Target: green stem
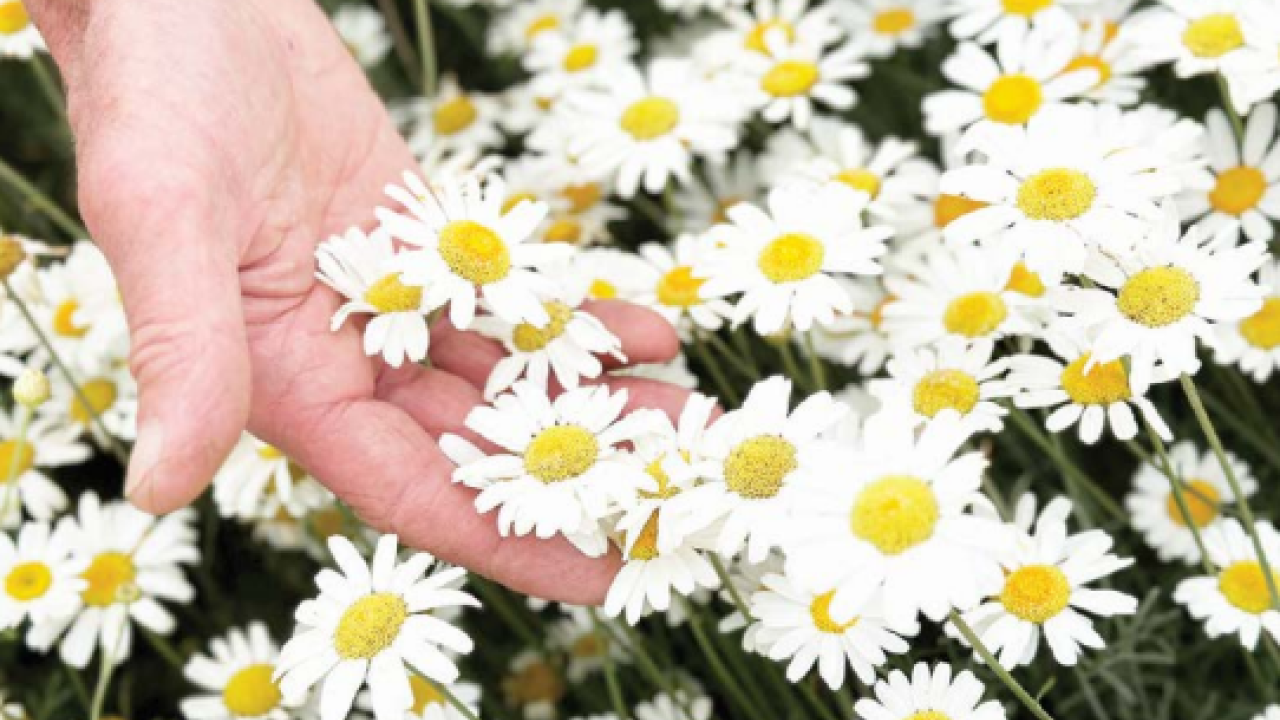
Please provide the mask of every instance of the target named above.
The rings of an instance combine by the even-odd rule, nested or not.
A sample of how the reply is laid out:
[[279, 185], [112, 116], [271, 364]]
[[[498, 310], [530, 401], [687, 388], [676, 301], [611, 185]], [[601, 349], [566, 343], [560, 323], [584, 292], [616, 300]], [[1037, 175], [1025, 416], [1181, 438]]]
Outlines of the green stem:
[[418, 58], [406, 29], [395, 0], [377, 0], [380, 9], [385, 19], [393, 41], [393, 45], [409, 79], [415, 86], [422, 87], [421, 71]]
[[1245, 441], [1249, 443], [1256, 451], [1266, 456], [1273, 467], [1280, 468], [1280, 452], [1275, 441], [1262, 435], [1250, 424], [1239, 419], [1229, 408], [1216, 398], [1210, 395], [1201, 397], [1207, 406], [1224, 422]]
[[841, 720], [839, 716], [832, 711], [809, 682], [803, 680], [797, 684], [800, 688], [802, 693], [812, 706], [816, 709], [823, 720]]
[[110, 648], [103, 648], [100, 658], [101, 664], [99, 677], [95, 689], [91, 706], [90, 720], [101, 720], [103, 707], [107, 690], [115, 667], [115, 657], [123, 638], [124, 631], [127, 626], [123, 621]]
[[813, 385], [816, 390], [828, 390], [828, 383], [825, 365], [822, 359], [815, 349], [813, 338], [813, 331], [804, 333], [804, 342], [809, 361]]
[[597, 638], [604, 648], [605, 675], [610, 701], [618, 718], [629, 720], [629, 714], [619, 685], [615, 663], [610, 648], [612, 641], [604, 629], [604, 625], [596, 609], [592, 607], [589, 611]]
[[424, 96], [429, 100], [435, 97], [437, 88], [437, 63], [434, 36], [431, 15], [427, 0], [414, 0], [414, 10], [416, 26], [419, 37], [419, 49], [422, 71], [422, 86]]
[[709, 553], [710, 561], [717, 575], [729, 594], [736, 608], [748, 623], [753, 623], [754, 619], [746, 603], [732, 580], [719, 555], [715, 553]]
[[1203, 567], [1208, 575], [1216, 575], [1216, 571], [1206, 549], [1198, 525], [1191, 520], [1192, 516], [1183, 489], [1183, 479], [1179, 477], [1175, 470], [1164, 443], [1150, 423], [1144, 422], [1151, 442], [1159, 459], [1161, 470], [1169, 480], [1175, 502], [1183, 518], [1188, 521], [1185, 524], [1191, 532], [1195, 543], [1200, 553]]
[[788, 334], [778, 340], [778, 347], [782, 363], [787, 375], [799, 386], [804, 380], [806, 390], [812, 390], [808, 383], [809, 378], [801, 370], [795, 354], [791, 337]]
[[730, 406], [735, 407], [740, 404], [741, 398], [711, 353], [705, 340], [706, 335], [700, 330], [696, 330], [694, 336], [694, 350], [702, 364], [711, 375], [721, 394], [722, 399], [727, 402]]
[[0, 180], [11, 186], [25, 201], [38, 210], [68, 235], [76, 239], [87, 238], [89, 234], [85, 227], [70, 217], [60, 206], [0, 158]]
[[[13, 440], [14, 448], [9, 466], [6, 470], [4, 486], [5, 492], [3, 504], [0, 504], [0, 527], [2, 527], [12, 508], [12, 504], [19, 496], [17, 489], [17, 478], [32, 414], [32, 410], [25, 405], [17, 404], [15, 411], [17, 425]], [[21, 526], [21, 512], [17, 523]]]
[[159, 655], [180, 674], [184, 671], [186, 665], [186, 661], [167, 639], [157, 634], [147, 630], [143, 630], [143, 635], [155, 652]]
[[759, 370], [752, 364], [746, 363], [743, 359], [738, 357], [734, 350], [716, 333], [699, 329], [698, 331], [707, 342], [719, 353], [719, 357], [727, 361], [741, 374], [754, 382], [759, 380], [760, 376]]
[[461, 713], [466, 720], [480, 720], [475, 712], [458, 698], [446, 685], [433, 681], [428, 678], [424, 678], [439, 691], [446, 701]]
[[1253, 543], [1257, 559], [1264, 571], [1263, 574], [1273, 607], [1280, 607], [1280, 592], [1277, 588], [1272, 566], [1268, 560], [1256, 526], [1255, 517], [1213, 424], [1209, 417], [1194, 381], [1189, 375], [1184, 374], [1181, 378], [1181, 383], [1202, 431], [1209, 443], [1231, 487], [1236, 500], [1237, 509]]
[[696, 608], [690, 602], [687, 607], [690, 614], [690, 625], [694, 635], [695, 641], [705, 658], [712, 672], [717, 678], [720, 684], [734, 702], [755, 720], [770, 720], [760, 714], [762, 709], [758, 707], [747, 698], [742, 688], [728, 670], [707, 636]]
[[9, 298], [17, 307], [43, 347], [49, 355], [51, 361], [66, 382], [70, 385], [78, 400], [101, 435], [109, 450], [121, 464], [127, 466], [128, 462], [128, 452], [116, 437], [107, 430], [94, 406], [86, 396], [81, 385], [63, 361], [40, 324], [22, 298], [13, 288], [8, 279], [4, 279], [2, 283]]
[[1218, 72], [1216, 78], [1220, 94], [1222, 98], [1224, 109], [1231, 123], [1237, 142], [1239, 142], [1243, 139], [1245, 132], [1245, 128], [1243, 120], [1240, 116], [1231, 100], [1231, 96], [1225, 76]]
[[1114, 500], [1071, 460], [1069, 456], [1051, 441], [1036, 421], [1019, 408], [1013, 407], [1010, 411], [1009, 417], [1029, 438], [1059, 464], [1063, 471], [1079, 482], [1094, 498], [1097, 503], [1109, 514], [1119, 521], [1127, 523], [1128, 515]]
[[38, 53], [29, 63], [43, 92], [46, 96], [52, 108], [65, 125], [66, 119], [66, 111], [64, 95], [61, 87], [50, 71], [46, 59]]
[[686, 695], [671, 683], [669, 678], [660, 670], [658, 665], [649, 654], [642, 639], [627, 623], [617, 623], [627, 638], [625, 642], [611, 629], [613, 625], [605, 622], [604, 627], [614, 640], [629, 650], [641, 671], [654, 685], [672, 698], [681, 709], [687, 720], [693, 720], [693, 715], [687, 704]]
[[1053, 720], [1052, 716], [1045, 710], [1038, 701], [1027, 692], [997, 660], [973, 630], [963, 619], [959, 613], [953, 610], [950, 615], [951, 621], [987, 665], [1034, 716], [1041, 720]]

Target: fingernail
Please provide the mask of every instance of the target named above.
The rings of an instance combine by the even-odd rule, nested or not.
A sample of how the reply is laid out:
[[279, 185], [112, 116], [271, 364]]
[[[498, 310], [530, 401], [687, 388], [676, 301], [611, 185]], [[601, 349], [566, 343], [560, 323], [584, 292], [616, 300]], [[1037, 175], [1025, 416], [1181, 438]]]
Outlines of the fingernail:
[[148, 419], [140, 425], [131, 455], [125, 488], [125, 495], [132, 499], [135, 493], [147, 482], [153, 470], [163, 457], [164, 433], [163, 427], [156, 419]]

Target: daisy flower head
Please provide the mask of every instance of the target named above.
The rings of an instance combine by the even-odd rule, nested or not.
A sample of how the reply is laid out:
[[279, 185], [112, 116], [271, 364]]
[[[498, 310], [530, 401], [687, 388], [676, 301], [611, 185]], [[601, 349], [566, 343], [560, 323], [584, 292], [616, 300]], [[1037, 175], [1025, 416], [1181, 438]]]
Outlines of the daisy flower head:
[[788, 576], [805, 587], [834, 589], [830, 607], [833, 617], [851, 618], [876, 592], [883, 592], [882, 607], [886, 621], [895, 626], [907, 626], [920, 614], [939, 622], [953, 609], [969, 610], [1000, 585], [1000, 570], [990, 549], [1001, 540], [1001, 526], [970, 510], [988, 503], [979, 490], [986, 461], [980, 452], [958, 453], [973, 429], [954, 412], [942, 412], [918, 432], [906, 418], [883, 413], [865, 423], [861, 445], [845, 451], [830, 464], [831, 471], [800, 484], [794, 496], [788, 534], [783, 543]]
[[797, 39], [789, 43], [782, 28], [773, 28], [764, 34], [765, 53], [750, 52], [742, 54], [732, 78], [726, 81], [733, 87], [741, 87], [751, 107], [758, 111], [767, 122], [778, 124], [790, 120], [796, 128], [806, 128], [813, 118], [815, 104], [834, 111], [844, 111], [853, 107], [858, 96], [850, 86], [851, 81], [868, 77], [870, 70], [863, 58], [863, 51], [859, 43], [849, 42], [834, 48], [827, 48], [824, 43]]
[[286, 702], [277, 683], [273, 677], [279, 650], [264, 624], [255, 622], [242, 629], [238, 627], [211, 641], [208, 653], [197, 653], [187, 663], [183, 673], [189, 681], [200, 689], [201, 693], [183, 700], [180, 707], [187, 720], [289, 720], [296, 705]]
[[568, 689], [560, 670], [538, 651], [533, 649], [526, 649], [515, 655], [510, 661], [508, 674], [502, 681], [502, 689], [507, 705], [515, 708], [525, 720], [551, 720], [557, 717], [557, 707]]
[[658, 280], [658, 273], [651, 264], [634, 252], [614, 248], [587, 248], [573, 254], [567, 262], [550, 269], [550, 274], [561, 288], [561, 292], [575, 298], [600, 301], [609, 300], [623, 300], [631, 302], [645, 294]]
[[332, 537], [328, 544], [340, 572], [325, 568], [316, 577], [321, 594], [300, 604], [295, 615], [299, 625], [280, 653], [272, 675], [286, 703], [303, 700], [311, 687], [323, 680], [319, 711], [321, 720], [339, 720], [347, 716], [361, 687], [367, 683], [377, 720], [402, 720], [415, 701], [410, 678], [415, 673], [441, 685], [454, 682], [460, 673], [447, 652], [469, 654], [474, 644], [465, 633], [432, 614], [440, 608], [480, 606], [472, 596], [452, 587], [466, 572], [459, 567], [431, 571], [436, 559], [425, 553], [416, 553], [403, 562], [397, 560], [397, 537], [389, 534], [380, 538], [371, 562], [366, 562], [347, 538]]
[[1098, 134], [1107, 137], [1106, 144], [1115, 149], [1140, 148], [1158, 158], [1158, 167], [1164, 172], [1176, 176], [1185, 191], [1194, 189], [1206, 192], [1214, 186], [1213, 176], [1209, 173], [1205, 127], [1195, 120], [1180, 116], [1177, 112], [1152, 104], [1144, 104], [1132, 109], [1123, 109], [1111, 104], [1103, 103], [1094, 106]]
[[87, 584], [81, 592], [81, 608], [75, 615], [53, 619], [32, 627], [27, 636], [29, 646], [44, 653], [61, 637], [60, 658], [76, 670], [87, 667], [97, 647], [117, 666], [130, 657], [134, 623], [154, 634], [167, 636], [177, 628], [177, 621], [161, 601], [185, 605], [194, 599], [194, 589], [182, 573], [181, 566], [198, 564], [200, 556], [193, 524], [196, 514], [189, 508], [159, 518], [143, 513], [125, 501], [103, 502], [90, 490], [80, 497], [76, 515], [71, 519], [78, 554], [88, 563], [79, 576]]
[[1031, 119], [1025, 127], [988, 127], [970, 134], [967, 145], [987, 158], [987, 162], [949, 171], [942, 179], [942, 191], [967, 197], [987, 204], [948, 225], [943, 236], [952, 243], [985, 242], [1008, 248], [1033, 272], [1051, 277], [1082, 272], [1091, 249], [1118, 251], [1134, 244], [1159, 215], [1159, 201], [1172, 198], [1181, 188], [1176, 177], [1159, 170], [1159, 157], [1140, 148], [1114, 148], [1099, 133], [1096, 113], [1085, 107], [1048, 108]]
[[524, 57], [524, 66], [533, 76], [532, 90], [539, 98], [560, 98], [569, 89], [580, 87], [596, 87], [607, 84], [610, 77], [621, 67], [629, 63], [637, 48], [631, 25], [620, 11], [602, 12], [586, 8], [569, 25], [552, 31], [539, 33], [531, 43], [531, 47]]
[[46, 47], [43, 37], [30, 18], [22, 0], [6, 0], [0, 3], [0, 58], [6, 57], [26, 60], [32, 58], [35, 52], [45, 52]]
[[756, 0], [737, 8], [727, 9], [722, 15], [730, 29], [724, 34], [730, 37], [736, 50], [761, 54], [768, 54], [767, 36], [777, 32], [785, 43], [803, 42], [826, 46], [837, 42], [843, 33], [841, 27], [834, 22], [834, 14], [838, 9], [823, 3], [812, 3], [807, 0]]
[[88, 585], [80, 576], [88, 563], [78, 553], [74, 524], [66, 518], [54, 525], [31, 521], [23, 525], [13, 539], [6, 533], [0, 533], [0, 605], [0, 629], [16, 628], [27, 618], [36, 626], [52, 622], [63, 622], [79, 610], [82, 593]]
[[1220, 231], [1219, 237], [1206, 240], [1204, 233], [1194, 226], [1184, 236], [1173, 205], [1167, 203], [1162, 217], [1130, 254], [1114, 257], [1100, 256], [1087, 273], [1097, 286], [1090, 288], [1066, 288], [1053, 300], [1065, 317], [1060, 321], [1065, 331], [1084, 331], [1092, 338], [1089, 362], [1085, 370], [1129, 356], [1132, 381], [1136, 388], [1146, 388], [1156, 377], [1157, 363], [1170, 375], [1195, 374], [1199, 369], [1196, 340], [1210, 341], [1217, 324], [1241, 320], [1261, 310], [1266, 292], [1253, 277], [1268, 255], [1265, 243], [1230, 246]]
[[1225, 113], [1220, 109], [1211, 110], [1206, 119], [1210, 168], [1214, 179], [1207, 191], [1193, 190], [1178, 198], [1184, 221], [1198, 220], [1197, 224], [1209, 235], [1225, 227], [1230, 228], [1233, 240], [1238, 239], [1241, 231], [1248, 240], [1267, 243], [1275, 236], [1274, 223], [1280, 222], [1280, 137], [1277, 133], [1277, 107], [1273, 102], [1256, 105], [1247, 119], [1244, 138], [1238, 141]]
[[1261, 310], [1237, 322], [1223, 323], [1217, 326], [1213, 343], [1216, 362], [1223, 365], [1237, 365], [1258, 383], [1265, 383], [1280, 364], [1280, 261], [1268, 259], [1259, 271], [1259, 282], [1266, 293]]
[[128, 362], [123, 358], [104, 358], [92, 367], [82, 367], [78, 376], [79, 386], [73, 386], [62, 373], [54, 373], [49, 377], [52, 393], [50, 399], [38, 408], [37, 414], [57, 424], [68, 424], [75, 427], [78, 432], [87, 432], [100, 444], [107, 441], [104, 432], [121, 440], [131, 442], [136, 438], [138, 403], [138, 386], [129, 369]]
[[1230, 54], [1224, 58], [1221, 71], [1227, 82], [1233, 104], [1239, 113], [1244, 114], [1255, 104], [1273, 97], [1280, 89], [1280, 28], [1272, 21], [1280, 11], [1280, 4], [1275, 0], [1245, 0], [1242, 7], [1242, 29], [1246, 45], [1239, 52]]
[[351, 4], [341, 6], [332, 17], [332, 21], [339, 36], [358, 63], [366, 69], [376, 67], [386, 56], [393, 45], [382, 14], [372, 7]]
[[711, 242], [702, 236], [686, 234], [677, 237], [672, 244], [646, 243], [639, 248], [639, 255], [657, 271], [655, 283], [635, 297], [634, 301], [657, 312], [683, 333], [696, 329], [715, 331], [722, 327], [726, 318], [732, 314], [734, 308], [722, 298], [706, 297], [702, 291], [708, 279], [694, 270], [701, 266], [711, 250]]
[[1142, 23], [1142, 40], [1149, 45], [1154, 56], [1165, 62], [1173, 62], [1175, 71], [1179, 77], [1185, 78], [1201, 74], [1219, 72], [1229, 58], [1242, 52], [1246, 44], [1240, 0], [1162, 0], [1162, 8]]
[[737, 104], [720, 89], [703, 79], [688, 61], [661, 58], [652, 62], [644, 73], [632, 66], [621, 67], [612, 75], [609, 88], [575, 91], [564, 99], [568, 111], [581, 117], [568, 148], [594, 178], [612, 178], [619, 196], [632, 198], [641, 187], [649, 194], [661, 193], [672, 177], [686, 185], [691, 178], [691, 166], [694, 156], [720, 162], [737, 143], [740, 112]]
[[424, 288], [423, 304], [439, 308], [447, 302], [450, 321], [460, 330], [470, 329], [480, 298], [491, 313], [513, 324], [527, 322], [542, 329], [552, 320], [540, 299], [553, 293], [554, 285], [537, 271], [539, 267], [570, 252], [569, 248], [529, 242], [549, 209], [544, 202], [523, 200], [504, 211], [506, 200], [505, 183], [493, 177], [483, 187], [475, 177], [449, 183], [437, 191], [426, 187], [416, 176], [405, 174], [406, 187], [389, 186], [386, 193], [409, 211], [408, 215], [379, 207], [378, 217], [389, 234], [413, 247], [399, 256], [402, 270], [399, 282]]
[[1147, 82], [1143, 74], [1156, 62], [1135, 35], [1133, 28], [1137, 25], [1132, 19], [1109, 18], [1100, 12], [1088, 15], [1083, 21], [1079, 47], [1069, 66], [1073, 69], [1092, 68], [1098, 73], [1098, 83], [1085, 94], [1087, 99], [1122, 107], [1130, 107], [1138, 104]]
[[435, 147], [440, 150], [473, 152], [499, 147], [504, 140], [498, 126], [500, 107], [497, 98], [481, 93], [468, 91], [461, 87], [453, 75], [443, 77], [435, 98], [416, 101], [405, 109], [412, 119], [408, 140], [411, 150], [417, 155], [425, 154]]
[[778, 375], [755, 384], [741, 407], [717, 419], [702, 438], [695, 467], [705, 483], [684, 493], [692, 522], [706, 526], [713, 518], [723, 519], [716, 546], [721, 555], [732, 556], [745, 549], [746, 560], [760, 563], [791, 523], [788, 513], [797, 486], [808, 476], [825, 473], [829, 470], [830, 450], [821, 436], [843, 417], [848, 410], [824, 391], [810, 396], [790, 410], [791, 380]]
[[332, 501], [332, 496], [313, 476], [278, 449], [247, 433], [242, 434], [240, 440], [213, 479], [213, 497], [222, 516], [249, 521], [276, 517], [282, 514], [295, 519], [305, 519], [311, 512], [328, 506]]
[[946, 718], [950, 720], [1005, 720], [1005, 710], [997, 699], [979, 703], [985, 687], [968, 669], [954, 675], [950, 664], [940, 663], [931, 668], [924, 663], [916, 663], [909, 679], [901, 670], [895, 670], [874, 686], [874, 698], [866, 697], [858, 700], [854, 707], [856, 714], [864, 720], [917, 720], [925, 718]]
[[[409, 679], [413, 701], [406, 715], [406, 720], [467, 720], [468, 716], [450, 702], [438, 685], [414, 673]], [[470, 710], [472, 715], [479, 716], [483, 691], [480, 685], [470, 682], [459, 680], [448, 685], [447, 689], [452, 696]], [[372, 707], [371, 699], [367, 693], [362, 693], [363, 697], [358, 700], [358, 705], [366, 709]]]
[[1096, 0], [949, 0], [948, 14], [952, 17], [948, 28], [952, 36], [961, 40], [973, 40], [984, 45], [998, 43], [1010, 37], [1016, 38], [1026, 34], [1034, 25], [1061, 32], [1075, 21], [1070, 10], [1095, 4]]
[[10, 413], [0, 410], [0, 437], [6, 438], [0, 442], [0, 466], [5, 478], [13, 477], [9, 482], [0, 481], [0, 527], [13, 528], [21, 524], [23, 512], [36, 520], [49, 521], [67, 507], [67, 495], [56, 481], [46, 473], [51, 469], [81, 463], [89, 459], [92, 453], [91, 447], [82, 441], [80, 428], [53, 416], [39, 416], [31, 421], [22, 440], [17, 439], [18, 413], [28, 412], [21, 407]]
[[[1089, 341], [1078, 333], [1049, 332], [1043, 337], [1052, 354], [1021, 354], [1009, 358], [1006, 387], [1015, 394], [1014, 401], [1019, 408], [1034, 408], [1051, 410], [1045, 422], [1046, 428], [1054, 434], [1078, 424], [1078, 438], [1087, 445], [1096, 444], [1108, 427], [1117, 440], [1127, 441], [1137, 437], [1139, 430], [1137, 411], [1143, 423], [1150, 425], [1166, 441], [1172, 441], [1172, 434], [1153, 403], [1146, 396], [1148, 386], [1135, 384], [1135, 379], [1122, 361], [1117, 359], [1102, 363], [1094, 362]], [[1161, 382], [1174, 379], [1173, 375], [1158, 371], [1152, 380]]]
[[567, 607], [561, 617], [551, 623], [547, 629], [549, 645], [564, 652], [567, 658], [565, 674], [568, 680], [574, 683], [581, 683], [592, 675], [601, 674], [609, 663], [622, 664], [630, 662], [631, 656], [626, 647], [613, 640], [611, 635], [596, 625], [590, 612], [583, 607]]
[[690, 18], [704, 12], [723, 14], [728, 10], [744, 6], [751, 0], [659, 0], [661, 7], [669, 12], [677, 13], [685, 18]]
[[790, 327], [802, 332], [832, 322], [837, 314], [852, 311], [851, 299], [836, 280], [834, 274], [878, 275], [881, 271], [878, 261], [893, 230], [885, 226], [864, 227], [860, 214], [869, 197], [835, 181], [818, 186], [797, 183], [771, 191], [763, 208], [743, 202], [727, 211], [731, 222], [712, 229], [708, 239], [721, 246], [708, 253], [694, 274], [709, 278], [699, 291], [706, 298], [740, 295], [730, 319], [736, 327], [752, 317], [754, 328], [761, 336], [776, 333]]
[[747, 152], [738, 152], [728, 162], [718, 165], [708, 165], [703, 168], [705, 183], [693, 183], [672, 198], [678, 211], [671, 218], [671, 230], [676, 233], [702, 234], [716, 224], [727, 222], [727, 209], [742, 202], [758, 202], [764, 195], [764, 176], [770, 173], [761, 168], [753, 155]]
[[[1174, 600], [1185, 607], [1192, 617], [1204, 623], [1205, 631], [1210, 638], [1236, 634], [1244, 648], [1254, 650], [1264, 630], [1275, 639], [1280, 639], [1280, 614], [1272, 598], [1271, 587], [1280, 582], [1280, 569], [1272, 565], [1264, 569], [1249, 533], [1236, 519], [1226, 519], [1221, 524], [1208, 528], [1202, 534], [1208, 559], [1218, 574], [1193, 577], [1180, 581], [1174, 593]], [[1260, 522], [1255, 527], [1268, 563], [1275, 563], [1280, 556], [1280, 534], [1269, 522]]]
[[[105, 256], [93, 242], [82, 240], [75, 243], [64, 261], [53, 263], [36, 271], [32, 290], [37, 301], [32, 310], [57, 354], [72, 363], [86, 368], [95, 368], [101, 365], [105, 357], [122, 358], [127, 356], [129, 339], [119, 290]], [[36, 348], [37, 365], [47, 360], [44, 347]]]
[[582, 12], [584, 5], [583, 0], [534, 0], [514, 3], [495, 18], [492, 31], [489, 36], [489, 51], [494, 54], [523, 54], [530, 50], [534, 42], [543, 35], [570, 27]]
[[1110, 552], [1114, 540], [1105, 532], [1097, 529], [1070, 535], [1066, 521], [1073, 508], [1069, 500], [1060, 497], [1047, 504], [1037, 516], [1035, 496], [1026, 493], [1019, 501], [1011, 539], [1000, 554], [1005, 576], [1002, 589], [979, 607], [964, 614], [964, 619], [1005, 668], [1031, 664], [1038, 652], [1042, 635], [1057, 663], [1072, 667], [1078, 662], [1081, 646], [1100, 650], [1105, 644], [1083, 612], [1103, 617], [1133, 614], [1138, 606], [1134, 597], [1114, 590], [1093, 588], [1086, 585], [1132, 565], [1132, 560], [1120, 558]]
[[628, 397], [625, 390], [613, 394], [606, 386], [582, 387], [563, 393], [552, 402], [545, 390], [523, 380], [514, 384], [509, 394], [499, 396], [490, 406], [475, 408], [467, 418], [467, 427], [501, 448], [499, 453], [487, 456], [461, 437], [449, 435], [442, 439], [441, 447], [457, 466], [452, 479], [480, 491], [475, 506], [481, 514], [498, 508], [497, 523], [502, 536], [534, 534], [543, 540], [561, 533], [587, 555], [598, 556], [607, 551], [607, 539], [601, 522], [642, 489], [655, 491], [655, 482], [623, 446], [650, 432], [651, 415], [642, 412], [623, 416]]
[[994, 343], [987, 338], [971, 342], [955, 337], [947, 337], [933, 346], [899, 352], [886, 364], [889, 378], [869, 381], [868, 388], [887, 412], [898, 414], [919, 426], [945, 411], [957, 412], [979, 432], [997, 433], [1003, 428], [1003, 418], [1008, 412], [994, 400], [1007, 396], [1009, 392], [1000, 377], [1005, 372], [1006, 362], [993, 359]]
[[994, 341], [1008, 336], [1033, 335], [1039, 331], [1031, 310], [1033, 299], [1011, 287], [1017, 258], [1006, 250], [963, 246], [952, 248], [943, 247], [885, 277], [886, 290], [894, 299], [882, 309], [883, 325], [895, 348], [912, 348], [935, 343], [947, 336], [973, 341], [985, 338]]
[[472, 327], [476, 332], [500, 341], [508, 354], [495, 365], [486, 382], [483, 396], [490, 401], [509, 388], [522, 378], [545, 392], [550, 392], [552, 378], [562, 388], [573, 389], [578, 387], [582, 379], [596, 379], [605, 371], [600, 356], [610, 356], [619, 362], [625, 362], [620, 340], [594, 315], [582, 307], [584, 300], [581, 295], [570, 297], [565, 293], [544, 302], [544, 307], [550, 320], [544, 327], [538, 327], [527, 322], [512, 324], [496, 316], [481, 316], [475, 320]]
[[364, 352], [370, 356], [381, 356], [388, 365], [399, 368], [406, 359], [415, 363], [425, 359], [429, 348], [430, 332], [426, 317], [436, 308], [428, 305], [428, 300], [439, 301], [438, 297], [430, 298], [421, 286], [405, 283], [401, 277], [401, 261], [388, 233], [380, 228], [367, 234], [354, 226], [341, 236], [335, 236], [320, 245], [316, 251], [318, 265], [317, 278], [347, 299], [333, 316], [331, 330], [337, 332], [353, 314], [371, 316], [363, 331]]
[[[1226, 520], [1225, 512], [1236, 498], [1220, 463], [1212, 452], [1200, 453], [1192, 442], [1181, 442], [1172, 446], [1168, 453], [1174, 477], [1182, 484], [1186, 509], [1185, 513], [1171, 488], [1171, 481], [1161, 467], [1149, 462], [1141, 464], [1134, 478], [1134, 490], [1124, 501], [1132, 516], [1132, 522], [1163, 562], [1181, 561], [1189, 566], [1200, 562], [1202, 557], [1193, 532], [1221, 526]], [[1246, 498], [1256, 493], [1258, 485], [1247, 464], [1228, 452], [1227, 458]]]
[[849, 667], [863, 684], [875, 683], [876, 669], [886, 663], [888, 654], [899, 654], [909, 651], [909, 645], [902, 637], [915, 635], [920, 628], [915, 621], [896, 627], [886, 625], [879, 608], [882, 599], [877, 592], [854, 615], [834, 617], [831, 608], [834, 591], [813, 592], [803, 589], [784, 575], [770, 574], [763, 579], [764, 589], [750, 596], [750, 608], [758, 626], [756, 637], [756, 651], [776, 661], [788, 661], [786, 673], [789, 682], [798, 683], [816, 666], [823, 681], [833, 690], [842, 688]]
[[945, 8], [941, 3], [925, 0], [866, 0], [865, 2], [840, 4], [836, 6], [837, 15], [851, 36], [863, 38], [866, 55], [873, 58], [887, 58], [892, 56], [901, 48], [918, 48], [931, 33], [939, 21], [945, 17]]
[[923, 105], [927, 133], [938, 136], [960, 132], [972, 126], [1003, 125], [1023, 125], [1038, 113], [1082, 96], [1097, 85], [1099, 79], [1097, 70], [1086, 68], [1073, 69], [1069, 66], [1079, 45], [1079, 29], [1074, 22], [1064, 25], [1038, 25], [1024, 33], [1013, 33], [1001, 39], [993, 55], [972, 42], [962, 42], [942, 64], [942, 74], [960, 88], [945, 90], [925, 96]]

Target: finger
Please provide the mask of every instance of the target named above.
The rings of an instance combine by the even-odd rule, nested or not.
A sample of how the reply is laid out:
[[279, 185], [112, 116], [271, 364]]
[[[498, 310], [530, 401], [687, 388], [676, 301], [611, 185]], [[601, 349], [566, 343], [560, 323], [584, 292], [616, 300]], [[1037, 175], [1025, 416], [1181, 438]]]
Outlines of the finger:
[[83, 145], [81, 180], [84, 216], [116, 274], [132, 335], [131, 368], [139, 386], [139, 416], [137, 436], [127, 474], [126, 493], [140, 509], [163, 514], [189, 503], [202, 492], [239, 437], [247, 419], [249, 398], [249, 367], [237, 272], [235, 226], [229, 207], [218, 202], [219, 195], [200, 174], [137, 161], [142, 157], [154, 157], [154, 149], [113, 138], [100, 142], [90, 136]]
[[[404, 411], [378, 400], [351, 400], [309, 410], [306, 417], [296, 419], [291, 445], [282, 448], [320, 478], [331, 490], [348, 502], [361, 518], [375, 528], [398, 534], [405, 544], [425, 550], [450, 563], [459, 564], [518, 591], [572, 604], [599, 604], [620, 564], [616, 555], [602, 559], [588, 559], [562, 538], [546, 541], [531, 538], [501, 538], [492, 515], [479, 515], [474, 508], [474, 492], [449, 480], [454, 467], [420, 425]], [[288, 418], [294, 408], [284, 407], [281, 415]]]
[[466, 380], [440, 370], [412, 365], [406, 365], [399, 368], [384, 367], [379, 374], [375, 395], [403, 410], [434, 438], [439, 439], [445, 432], [462, 436], [486, 452], [495, 452], [498, 448], [466, 426], [466, 418], [474, 408], [485, 403], [481, 393]]

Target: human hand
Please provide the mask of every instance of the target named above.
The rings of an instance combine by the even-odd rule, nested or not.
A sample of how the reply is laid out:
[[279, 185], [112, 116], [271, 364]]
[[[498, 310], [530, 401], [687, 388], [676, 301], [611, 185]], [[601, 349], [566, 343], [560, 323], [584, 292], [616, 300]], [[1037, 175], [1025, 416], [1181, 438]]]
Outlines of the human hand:
[[[186, 505], [201, 493], [245, 427], [310, 470], [372, 526], [524, 592], [575, 603], [600, 601], [618, 561], [587, 560], [563, 540], [501, 539], [491, 518], [475, 514], [472, 491], [449, 482], [452, 467], [433, 439], [446, 432], [468, 435], [463, 419], [481, 400], [480, 388], [501, 350], [483, 338], [443, 329], [432, 342], [434, 368], [388, 368], [362, 355], [359, 328], [327, 329], [340, 299], [316, 281], [314, 251], [318, 242], [353, 225], [367, 225], [386, 185], [415, 163], [364, 76], [312, 0], [191, 0], [182, 3], [28, 0], [68, 81], [70, 118], [77, 138], [82, 213], [117, 275], [133, 336], [132, 368], [140, 387], [139, 427], [125, 491], [138, 506], [158, 514]], [[637, 363], [667, 360], [677, 352], [678, 340], [664, 320], [640, 308], [607, 302], [592, 310], [621, 338], [625, 355]], [[686, 394], [675, 388], [636, 378], [609, 381], [631, 390], [632, 405], [679, 411]]]

